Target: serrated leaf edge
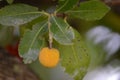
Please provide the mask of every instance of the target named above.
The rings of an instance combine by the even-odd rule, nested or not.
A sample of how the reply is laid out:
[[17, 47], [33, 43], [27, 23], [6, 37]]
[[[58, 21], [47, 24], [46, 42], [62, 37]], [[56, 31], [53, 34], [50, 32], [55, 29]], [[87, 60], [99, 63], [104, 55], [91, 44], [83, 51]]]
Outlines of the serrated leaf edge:
[[[39, 33], [44, 27], [47, 23], [46, 23], [42, 25], [39, 30], [34, 37], [30, 46], [28, 50], [29, 51], [30, 50], [32, 45], [34, 44], [35, 40]], [[20, 54], [22, 53], [19, 53], [21, 58], [22, 57], [24, 57]], [[25, 32], [29, 31], [32, 32], [32, 30], [28, 30]], [[22, 38], [20, 42], [21, 42], [23, 38]], [[19, 48], [21, 46], [20, 44]], [[33, 29], [34, 31], [34, 28]], [[24, 35], [25, 35], [25, 34], [24, 33]]]

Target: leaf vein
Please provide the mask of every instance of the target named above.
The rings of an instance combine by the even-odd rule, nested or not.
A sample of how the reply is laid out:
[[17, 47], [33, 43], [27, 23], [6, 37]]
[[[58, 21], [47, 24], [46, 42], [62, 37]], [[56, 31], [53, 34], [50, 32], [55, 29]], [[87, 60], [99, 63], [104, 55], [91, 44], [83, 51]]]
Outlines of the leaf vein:
[[28, 51], [30, 50], [35, 41], [35, 40], [39, 34], [39, 33], [44, 27], [47, 23], [46, 23], [42, 25], [38, 31], [33, 38], [33, 39]]
[[53, 16], [52, 15], [53, 19], [58, 27], [67, 39], [69, 41], [71, 41], [62, 30], [61, 28]]
[[57, 12], [61, 10], [68, 2], [70, 0], [67, 0], [64, 4], [64, 5], [60, 7], [57, 11]]
[[[6, 15], [9, 16], [18, 16], [23, 15], [36, 14], [46, 14], [42, 12], [28, 12], [26, 13], [16, 14], [18, 13], [11, 15]], [[1, 16], [1, 15], [0, 14], [0, 16]]]
[[77, 58], [76, 52], [72, 44], [71, 48], [72, 47], [74, 57], [76, 61], [77, 64], [79, 59], [78, 56]]
[[85, 12], [94, 11], [98, 11], [96, 10], [84, 10], [80, 11], [67, 11], [67, 13], [71, 13], [76, 12], [74, 13]]

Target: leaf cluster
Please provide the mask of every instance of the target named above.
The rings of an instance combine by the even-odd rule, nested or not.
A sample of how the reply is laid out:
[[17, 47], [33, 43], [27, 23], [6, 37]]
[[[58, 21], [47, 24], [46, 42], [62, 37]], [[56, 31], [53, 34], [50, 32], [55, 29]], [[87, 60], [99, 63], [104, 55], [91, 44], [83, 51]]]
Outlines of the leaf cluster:
[[[79, 0], [59, 0], [58, 3], [58, 4], [54, 12], [53, 13], [49, 13], [46, 11], [39, 11], [38, 8], [25, 4], [12, 4], [4, 7], [0, 9], [0, 23], [1, 25], [10, 26], [15, 26], [19, 27], [21, 25], [29, 23], [32, 23], [33, 20], [36, 23], [32, 24], [32, 29], [27, 28], [24, 33], [21, 39], [19, 46], [19, 55], [24, 59], [22, 60], [26, 63], [31, 63], [31, 62], [36, 60], [38, 56], [40, 49], [44, 47], [45, 46], [49, 46], [50, 48], [53, 46], [59, 49], [61, 57], [61, 65], [65, 67], [67, 72], [74, 78], [77, 80], [83, 79], [82, 78], [87, 70], [88, 65], [89, 63], [89, 59], [88, 50], [86, 47], [84, 42], [80, 36], [80, 35], [66, 20], [69, 16], [74, 18], [75, 17], [86, 20], [98, 20], [102, 18], [109, 10], [109, 9], [110, 8], [100, 1], [96, 0], [81, 2], [78, 6]], [[65, 16], [64, 18], [58, 17], [58, 14], [65, 14]], [[6, 0], [10, 3], [12, 3], [13, 0]]]

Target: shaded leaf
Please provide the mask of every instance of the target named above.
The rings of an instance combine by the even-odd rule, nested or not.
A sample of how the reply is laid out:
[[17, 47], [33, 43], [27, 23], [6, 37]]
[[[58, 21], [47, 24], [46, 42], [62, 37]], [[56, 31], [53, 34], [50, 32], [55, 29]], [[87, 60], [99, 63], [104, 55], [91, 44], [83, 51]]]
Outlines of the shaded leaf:
[[7, 45], [12, 41], [13, 37], [13, 27], [5, 26], [0, 25], [0, 46], [4, 46]]
[[37, 23], [37, 24], [33, 26], [33, 30], [27, 30], [24, 35], [20, 42], [19, 49], [19, 54], [22, 58], [23, 56], [23, 61], [26, 63], [30, 63], [35, 60], [37, 59], [38, 55], [40, 50], [44, 44], [44, 39], [42, 37], [45, 33], [47, 30], [47, 21], [45, 21], [43, 22]]
[[21, 38], [26, 30], [27, 29], [32, 29], [33, 25], [37, 23], [41, 22], [48, 19], [48, 17], [44, 15], [43, 15], [38, 18], [28, 23], [22, 25], [21, 24], [19, 28], [20, 34]]
[[14, 0], [5, 0], [10, 4], [12, 4]]
[[76, 5], [79, 0], [59, 0], [59, 4], [57, 10], [57, 11], [61, 12], [65, 12], [71, 9]]
[[71, 26], [70, 28], [70, 25], [62, 19], [60, 18], [59, 18], [52, 16], [50, 22], [51, 20], [51, 27], [50, 28], [54, 39], [60, 43], [60, 44], [69, 45], [73, 44], [74, 35], [74, 31], [73, 30]]
[[74, 8], [74, 9], [67, 12], [69, 15], [74, 17], [83, 19], [88, 20], [98, 20], [102, 18], [109, 10], [109, 7], [105, 5], [105, 4], [100, 1], [94, 0], [90, 1], [82, 2], [79, 7]]
[[83, 77], [87, 71], [88, 66], [89, 64], [90, 58], [88, 54], [88, 49], [87, 49], [85, 44], [82, 39], [80, 35], [76, 30], [75, 32], [75, 36], [74, 45], [68, 45], [70, 46], [66, 45], [68, 46], [58, 44], [54, 44], [56, 48], [57, 47], [59, 49], [61, 56], [61, 62], [63, 67], [65, 67], [65, 71], [69, 74], [76, 80], [82, 80]]
[[34, 7], [24, 4], [15, 4], [7, 6], [6, 6], [0, 9], [0, 24], [4, 25], [13, 26], [14, 26], [26, 23], [32, 21], [34, 19], [39, 17], [40, 16], [41, 16], [40, 12], [38, 12], [38, 8]]
[[[85, 41], [88, 43], [86, 43], [89, 49], [89, 54], [90, 52], [91, 58], [89, 68], [90, 69], [94, 69], [100, 66], [101, 65], [103, 65], [105, 61], [106, 57], [106, 53], [105, 52], [101, 47], [101, 45], [96, 45], [92, 42], [95, 40], [90, 41], [90, 40]], [[98, 57], [99, 57], [99, 58], [98, 59]]]

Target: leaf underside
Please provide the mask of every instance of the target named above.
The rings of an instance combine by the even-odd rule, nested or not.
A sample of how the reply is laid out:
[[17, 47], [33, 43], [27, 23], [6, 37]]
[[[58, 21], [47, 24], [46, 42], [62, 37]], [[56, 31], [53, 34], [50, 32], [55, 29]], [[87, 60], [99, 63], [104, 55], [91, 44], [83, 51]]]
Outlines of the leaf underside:
[[68, 45], [72, 45], [73, 43], [74, 36], [74, 32], [72, 28], [73, 27], [69, 27], [71, 26], [66, 22], [60, 18], [59, 18], [52, 16], [50, 21], [51, 23], [51, 27], [50, 28], [54, 39], [60, 43], [61, 44]]
[[9, 5], [4, 7], [0, 9], [0, 24], [10, 26], [16, 26], [17, 25], [18, 26], [22, 24], [24, 24], [33, 20], [34, 19], [38, 18], [38, 17], [42, 15], [38, 12], [38, 8], [34, 7], [24, 4], [11, 4], [13, 5]]
[[24, 63], [31, 63], [31, 62], [36, 60], [38, 56], [40, 50], [43, 46], [44, 44], [44, 40], [43, 36], [47, 30], [47, 21], [43, 21], [45, 22], [36, 23], [38, 24], [34, 25], [32, 30], [27, 30], [23, 36], [23, 37], [20, 42], [19, 49], [19, 54], [23, 59]]

